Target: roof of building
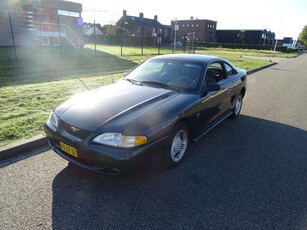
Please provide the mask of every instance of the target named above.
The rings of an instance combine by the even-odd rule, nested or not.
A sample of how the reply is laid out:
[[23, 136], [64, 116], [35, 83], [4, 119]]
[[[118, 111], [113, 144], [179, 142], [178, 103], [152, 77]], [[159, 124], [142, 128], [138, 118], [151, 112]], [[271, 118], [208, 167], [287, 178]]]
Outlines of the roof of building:
[[159, 22], [153, 19], [144, 18], [132, 16], [125, 16], [120, 19], [126, 18], [124, 19], [127, 20], [133, 24], [136, 25], [151, 26], [158, 27], [162, 27], [162, 24]]
[[104, 35], [104, 34], [96, 25], [94, 30], [94, 26], [92, 25], [84, 25], [82, 29], [82, 30], [84, 34], [89, 36], [90, 35]]
[[192, 22], [201, 21], [205, 21], [216, 22], [218, 21], [207, 19], [202, 19], [194, 18], [192, 19], [187, 19], [177, 20], [177, 22], [191, 22], [194, 21]]

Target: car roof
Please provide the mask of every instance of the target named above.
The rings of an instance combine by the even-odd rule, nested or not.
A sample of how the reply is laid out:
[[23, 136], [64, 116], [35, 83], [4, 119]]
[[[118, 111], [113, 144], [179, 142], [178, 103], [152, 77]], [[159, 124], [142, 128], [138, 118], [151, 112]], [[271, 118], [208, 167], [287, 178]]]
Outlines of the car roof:
[[216, 61], [227, 61], [223, 59], [213, 56], [206, 55], [192, 54], [170, 54], [166, 55], [163, 55], [154, 57], [149, 60], [169, 60], [180, 61], [195, 62], [205, 64], [209, 62]]

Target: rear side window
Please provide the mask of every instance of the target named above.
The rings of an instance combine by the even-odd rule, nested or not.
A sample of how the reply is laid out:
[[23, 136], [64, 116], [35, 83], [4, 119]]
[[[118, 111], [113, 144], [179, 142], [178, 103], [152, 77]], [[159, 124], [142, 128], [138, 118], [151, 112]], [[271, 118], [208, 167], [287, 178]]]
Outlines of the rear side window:
[[225, 68], [227, 77], [228, 77], [234, 74], [234, 72], [233, 68], [229, 65], [225, 63], [224, 64]]

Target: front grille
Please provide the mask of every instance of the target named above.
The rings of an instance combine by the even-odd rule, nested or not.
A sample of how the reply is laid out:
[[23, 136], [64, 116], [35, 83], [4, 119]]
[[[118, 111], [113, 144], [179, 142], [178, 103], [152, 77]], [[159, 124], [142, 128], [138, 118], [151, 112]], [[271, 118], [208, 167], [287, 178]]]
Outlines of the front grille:
[[63, 121], [61, 121], [61, 123], [66, 132], [68, 132], [68, 133], [81, 139], [84, 139], [89, 136], [92, 132], [84, 129], [78, 128], [80, 127], [73, 126]]

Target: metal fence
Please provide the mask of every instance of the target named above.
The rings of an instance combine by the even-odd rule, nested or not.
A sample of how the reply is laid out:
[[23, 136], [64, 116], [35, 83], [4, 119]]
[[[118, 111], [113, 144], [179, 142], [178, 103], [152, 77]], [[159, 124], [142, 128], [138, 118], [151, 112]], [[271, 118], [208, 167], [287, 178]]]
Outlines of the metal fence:
[[[78, 18], [75, 18], [58, 15], [50, 21], [43, 19], [47, 16], [37, 12], [33, 9], [20, 11], [14, 10], [0, 10], [0, 60], [6, 60], [13, 59], [17, 61], [32, 58], [37, 59], [47, 55], [63, 58], [84, 57], [102, 55], [106, 52], [113, 55], [152, 55], [179, 52], [186, 52], [190, 53], [195, 52], [196, 42], [195, 35], [188, 35], [186, 41], [173, 44], [165, 41], [160, 30], [152, 37], [145, 36], [143, 32], [141, 36], [134, 36], [125, 34], [123, 27], [117, 28], [117, 34], [109, 36], [99, 34], [94, 21], [93, 34], [87, 36], [82, 33], [84, 29]], [[120, 47], [120, 54], [118, 51]]]

